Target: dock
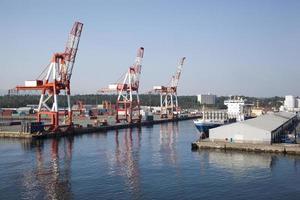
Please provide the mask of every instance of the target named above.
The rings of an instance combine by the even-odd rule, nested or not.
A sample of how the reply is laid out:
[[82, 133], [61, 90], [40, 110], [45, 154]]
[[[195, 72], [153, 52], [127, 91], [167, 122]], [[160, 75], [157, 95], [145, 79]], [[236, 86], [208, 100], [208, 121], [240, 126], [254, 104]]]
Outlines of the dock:
[[57, 131], [55, 132], [45, 131], [37, 133], [30, 133], [18, 131], [1, 131], [0, 129], [0, 138], [11, 138], [30, 139], [34, 138], [38, 139], [47, 138], [53, 138], [57, 137], [70, 136], [79, 135], [98, 132], [106, 132], [112, 130], [117, 130], [131, 128], [137, 128], [145, 126], [152, 126], [152, 125], [165, 123], [182, 121], [185, 120], [189, 120], [199, 118], [199, 117], [200, 116], [197, 115], [193, 116], [187, 116], [182, 118], [166, 119], [156, 119], [152, 121], [143, 121], [140, 123], [125, 123], [109, 125], [95, 126], [89, 126], [85, 127], [79, 126], [74, 126], [65, 131]]
[[295, 155], [300, 155], [300, 144], [290, 144], [282, 143], [270, 144], [242, 143], [226, 142], [205, 140], [201, 140], [199, 141], [193, 142], [191, 145], [192, 150], [195, 151], [203, 149], [216, 149], [224, 151], [240, 151], [251, 152], [272, 153], [277, 153]]

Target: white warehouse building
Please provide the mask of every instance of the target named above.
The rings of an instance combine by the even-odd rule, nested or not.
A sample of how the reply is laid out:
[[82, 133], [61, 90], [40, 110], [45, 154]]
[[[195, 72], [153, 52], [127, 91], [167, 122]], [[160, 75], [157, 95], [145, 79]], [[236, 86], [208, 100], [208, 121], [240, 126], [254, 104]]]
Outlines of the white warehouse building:
[[251, 119], [222, 126], [215, 128], [209, 130], [209, 139], [212, 141], [225, 141], [243, 143], [265, 143], [270, 144], [275, 142], [279, 142], [281, 137], [289, 128], [293, 126], [296, 119], [296, 115], [292, 113], [284, 112], [279, 112], [277, 113], [273, 113], [260, 116], [256, 118]]
[[216, 95], [210, 94], [201, 94], [197, 96], [198, 103], [199, 102], [201, 103], [199, 104], [214, 105], [216, 102]]

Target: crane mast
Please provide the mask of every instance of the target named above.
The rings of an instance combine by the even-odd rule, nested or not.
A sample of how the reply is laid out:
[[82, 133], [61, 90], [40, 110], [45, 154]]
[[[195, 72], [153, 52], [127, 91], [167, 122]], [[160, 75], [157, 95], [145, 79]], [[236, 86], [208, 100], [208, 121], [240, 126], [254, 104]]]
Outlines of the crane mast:
[[154, 92], [160, 94], [160, 112], [161, 118], [174, 118], [178, 117], [179, 110], [177, 94], [177, 89], [180, 77], [185, 59], [186, 59], [184, 56], [182, 59], [181, 57], [179, 64], [178, 64], [176, 73], [172, 76], [170, 85], [168, 86], [154, 86], [153, 88]]
[[133, 65], [129, 67], [127, 71], [122, 79], [120, 79], [124, 81], [113, 84], [109, 84], [108, 88], [101, 89], [100, 92], [105, 93], [112, 93], [116, 92], [118, 95], [116, 103], [116, 121], [119, 122], [124, 121], [130, 123], [137, 122], [141, 121], [140, 109], [139, 88], [141, 69], [142, 65], [142, 61], [144, 53], [144, 48], [140, 47], [137, 52], [137, 55]]
[[25, 81], [25, 86], [17, 86], [16, 89], [17, 91], [24, 90], [34, 90], [41, 91], [41, 96], [39, 101], [39, 105], [37, 111], [37, 121], [40, 122], [43, 114], [51, 119], [50, 130], [54, 130], [58, 129], [60, 125], [59, 116], [61, 112], [58, 107], [58, 95], [63, 91], [65, 91], [67, 99], [68, 109], [67, 111], [63, 110], [62, 112], [68, 120], [65, 125], [70, 126], [72, 125], [72, 113], [70, 101], [70, 82], [80, 39], [81, 34], [83, 26], [83, 24], [79, 22], [75, 22], [73, 26], [69, 35], [65, 50], [63, 53], [54, 53], [51, 59], [50, 63], [45, 70], [46, 74], [40, 74], [45, 75], [41, 80], [41, 76], [37, 80]]

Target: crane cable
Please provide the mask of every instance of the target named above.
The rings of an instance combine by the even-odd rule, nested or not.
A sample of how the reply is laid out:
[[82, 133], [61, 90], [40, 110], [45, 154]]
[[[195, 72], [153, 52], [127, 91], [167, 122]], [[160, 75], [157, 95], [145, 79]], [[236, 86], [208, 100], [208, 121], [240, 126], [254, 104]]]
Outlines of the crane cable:
[[[41, 76], [45, 73], [46, 69], [48, 69], [51, 63], [49, 63], [43, 70], [39, 75], [36, 80], [39, 80], [37, 79], [41, 78]], [[42, 78], [44, 79], [46, 75]]]

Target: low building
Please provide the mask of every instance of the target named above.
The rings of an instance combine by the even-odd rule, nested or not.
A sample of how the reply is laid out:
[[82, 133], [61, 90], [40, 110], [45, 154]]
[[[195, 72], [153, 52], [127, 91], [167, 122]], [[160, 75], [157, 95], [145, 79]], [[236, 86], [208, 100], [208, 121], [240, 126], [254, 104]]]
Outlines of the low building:
[[1, 113], [0, 111], [1, 116], [6, 117], [10, 117], [14, 116], [18, 114], [17, 111], [17, 109], [15, 108], [1, 108]]
[[203, 110], [202, 113], [202, 117], [204, 120], [221, 121], [223, 123], [228, 120], [228, 117], [227, 110]]
[[214, 105], [216, 102], [216, 95], [210, 94], [201, 94], [197, 96], [197, 99], [200, 104], [210, 105]]
[[287, 134], [287, 131], [293, 127], [296, 120], [296, 115], [292, 113], [284, 112], [279, 112], [277, 113], [273, 113], [260, 116], [256, 118], [251, 119], [226, 125], [215, 128], [209, 130], [209, 139], [212, 141], [224, 141], [246, 143], [265, 143], [269, 144], [279, 142], [283, 135]]

